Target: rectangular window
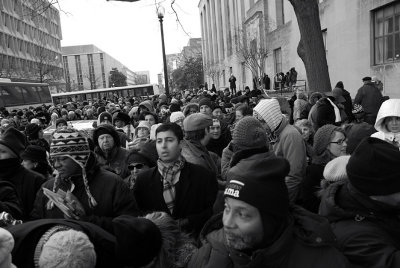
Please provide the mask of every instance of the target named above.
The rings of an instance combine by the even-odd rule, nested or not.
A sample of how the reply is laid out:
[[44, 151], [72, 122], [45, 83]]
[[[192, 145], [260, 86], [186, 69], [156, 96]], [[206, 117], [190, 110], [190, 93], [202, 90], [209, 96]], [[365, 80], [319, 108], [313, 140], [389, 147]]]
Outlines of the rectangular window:
[[83, 90], [83, 86], [82, 71], [81, 66], [80, 55], [76, 55], [75, 58], [76, 66], [77, 78], [78, 82], [78, 86], [79, 90]]
[[284, 9], [284, 1], [282, 0], [276, 0], [276, 20], [277, 26], [280, 26], [285, 24]]
[[324, 44], [324, 46], [326, 53], [328, 52], [327, 47], [327, 29], [323, 29], [322, 31], [322, 35]]
[[278, 73], [282, 72], [282, 53], [281, 48], [279, 48], [274, 50], [274, 57], [275, 69], [275, 73]]
[[382, 64], [389, 63], [400, 60], [400, 2], [397, 2], [379, 9], [374, 12], [374, 64]]
[[93, 56], [92, 54], [88, 54], [87, 57], [88, 57], [89, 71], [89, 78], [91, 86], [91, 89], [96, 89], [96, 82], [94, 69]]

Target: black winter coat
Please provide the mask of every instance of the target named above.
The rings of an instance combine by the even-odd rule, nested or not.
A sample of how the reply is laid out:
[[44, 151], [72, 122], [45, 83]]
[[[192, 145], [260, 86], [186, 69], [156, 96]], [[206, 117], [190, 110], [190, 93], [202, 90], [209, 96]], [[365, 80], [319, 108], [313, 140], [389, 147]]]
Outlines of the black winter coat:
[[399, 208], [392, 207], [373, 200], [354, 189], [348, 182], [334, 183], [326, 189], [321, 201], [320, 212], [321, 215], [327, 217], [337, 238], [338, 243], [348, 260], [356, 267], [366, 267], [373, 268], [392, 267], [390, 268], [400, 267], [400, 221], [399, 217], [400, 213]]
[[0, 181], [7, 181], [11, 183], [14, 187], [17, 193], [19, 199], [23, 214], [21, 219], [25, 221], [29, 219], [29, 215], [33, 208], [36, 195], [37, 191], [39, 190], [46, 179], [42, 175], [32, 171], [25, 169], [20, 163], [20, 158], [13, 158], [11, 159], [0, 160]]
[[5, 228], [13, 235], [15, 243], [12, 253], [13, 262], [17, 267], [34, 268], [34, 255], [36, 246], [44, 233], [48, 230], [56, 225], [63, 225], [78, 231], [82, 231], [87, 235], [94, 246], [97, 258], [96, 265], [98, 268], [102, 267], [106, 268], [113, 267], [123, 267], [118, 262], [115, 253], [115, 247], [116, 241], [115, 237], [96, 225], [82, 221], [59, 219], [43, 219], [25, 223], [20, 225], [12, 226]]
[[2, 212], [6, 212], [10, 214], [14, 219], [21, 219], [22, 217], [22, 210], [18, 196], [14, 187], [11, 183], [4, 181], [0, 181], [0, 213]]
[[[193, 231], [198, 234], [206, 221], [212, 216], [212, 210], [216, 197], [218, 189], [218, 184], [215, 175], [208, 170], [200, 166], [186, 162], [180, 174], [179, 181], [175, 186], [176, 195], [174, 208], [171, 216], [175, 219], [188, 219], [189, 223], [185, 230], [189, 232]], [[158, 167], [154, 167], [139, 174], [133, 190], [139, 207], [144, 212], [162, 211], [171, 214], [165, 203], [163, 195], [163, 188], [162, 177], [158, 171]]]
[[[126, 214], [135, 216], [139, 215], [135, 199], [128, 187], [119, 176], [109, 171], [107, 171], [97, 166], [93, 168], [93, 172], [88, 178], [90, 191], [97, 203], [97, 207], [90, 208], [88, 201], [88, 197], [86, 193], [82, 178], [80, 177], [73, 179], [75, 187], [72, 194], [76, 196], [85, 210], [86, 216], [82, 216], [82, 220], [93, 223], [112, 233], [112, 219], [120, 215]], [[55, 206], [48, 211], [47, 206], [48, 199], [41, 189], [37, 194], [34, 210], [31, 215], [33, 219], [50, 218], [64, 218], [64, 213]], [[54, 182], [54, 178], [46, 182], [42, 187], [52, 190]], [[62, 180], [59, 188], [65, 191], [70, 190], [70, 186]]]
[[255, 268], [277, 267], [284, 268], [288, 267], [309, 268], [315, 267], [318, 268], [331, 268], [349, 267], [348, 263], [344, 256], [335, 247], [335, 238], [326, 219], [311, 213], [299, 207], [294, 207], [290, 217], [288, 226], [284, 229], [282, 233], [269, 247], [254, 251], [251, 256], [227, 247], [224, 242], [224, 232], [222, 224], [222, 215], [217, 215], [209, 220], [202, 231], [200, 237], [203, 246], [193, 255], [189, 263], [188, 268], [216, 267], [221, 268], [234, 268], [238, 267]]

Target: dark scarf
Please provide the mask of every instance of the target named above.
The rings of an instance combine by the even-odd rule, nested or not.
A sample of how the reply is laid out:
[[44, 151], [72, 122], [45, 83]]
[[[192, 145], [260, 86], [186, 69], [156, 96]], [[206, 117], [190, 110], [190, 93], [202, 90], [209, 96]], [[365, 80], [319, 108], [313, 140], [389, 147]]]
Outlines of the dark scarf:
[[14, 176], [16, 171], [21, 167], [21, 160], [18, 158], [7, 158], [9, 159], [4, 159], [0, 160], [0, 177], [3, 178], [7, 178], [12, 177]]

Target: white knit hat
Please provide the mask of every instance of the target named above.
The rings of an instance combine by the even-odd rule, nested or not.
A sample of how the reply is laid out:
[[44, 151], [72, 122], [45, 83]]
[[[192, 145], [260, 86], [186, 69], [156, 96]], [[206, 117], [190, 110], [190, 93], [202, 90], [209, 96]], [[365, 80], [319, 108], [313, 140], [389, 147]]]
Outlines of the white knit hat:
[[0, 228], [0, 267], [15, 267], [15, 266], [11, 264], [11, 252], [14, 246], [14, 241], [13, 237], [10, 232], [2, 228]]
[[348, 162], [350, 158], [350, 155], [346, 155], [344, 156], [340, 156], [328, 162], [324, 169], [323, 175], [326, 180], [330, 182], [336, 182], [349, 179], [348, 178], [346, 168]]
[[170, 121], [171, 123], [175, 123], [177, 121], [181, 119], [184, 120], [185, 118], [184, 114], [183, 113], [183, 112], [178, 111], [176, 112], [172, 112], [170, 116]]
[[384, 120], [386, 117], [397, 116], [395, 117], [400, 117], [400, 99], [389, 99], [382, 103], [382, 104], [379, 110], [375, 124], [375, 128], [377, 131], [381, 131], [387, 133], [388, 131], [384, 125], [383, 127]]
[[91, 268], [96, 266], [96, 254], [93, 245], [86, 234], [82, 232], [74, 230], [68, 230], [66, 231], [60, 231], [53, 234], [43, 246], [39, 260], [39, 267], [44, 268], [56, 268], [54, 267], [62, 268], [66, 267], [85, 268]]
[[279, 125], [282, 121], [283, 117], [279, 103], [277, 99], [265, 99], [263, 100], [262, 100], [255, 106], [253, 110], [257, 112], [267, 124], [271, 131], [275, 131]]

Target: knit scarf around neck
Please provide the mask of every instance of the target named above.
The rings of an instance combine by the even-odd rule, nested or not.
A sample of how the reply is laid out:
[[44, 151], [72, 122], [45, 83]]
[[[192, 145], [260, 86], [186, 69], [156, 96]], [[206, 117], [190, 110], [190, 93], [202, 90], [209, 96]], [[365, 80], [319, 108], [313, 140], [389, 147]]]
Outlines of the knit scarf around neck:
[[18, 158], [7, 158], [9, 159], [4, 159], [0, 160], [0, 178], [2, 178], [13, 177], [17, 170], [21, 165], [21, 160]]
[[176, 174], [182, 170], [184, 166], [186, 161], [184, 157], [182, 156], [180, 156], [177, 161], [176, 161], [172, 164], [167, 164], [161, 160], [160, 159], [157, 161], [158, 169], [163, 179], [168, 180], [166, 181], [172, 182]]

